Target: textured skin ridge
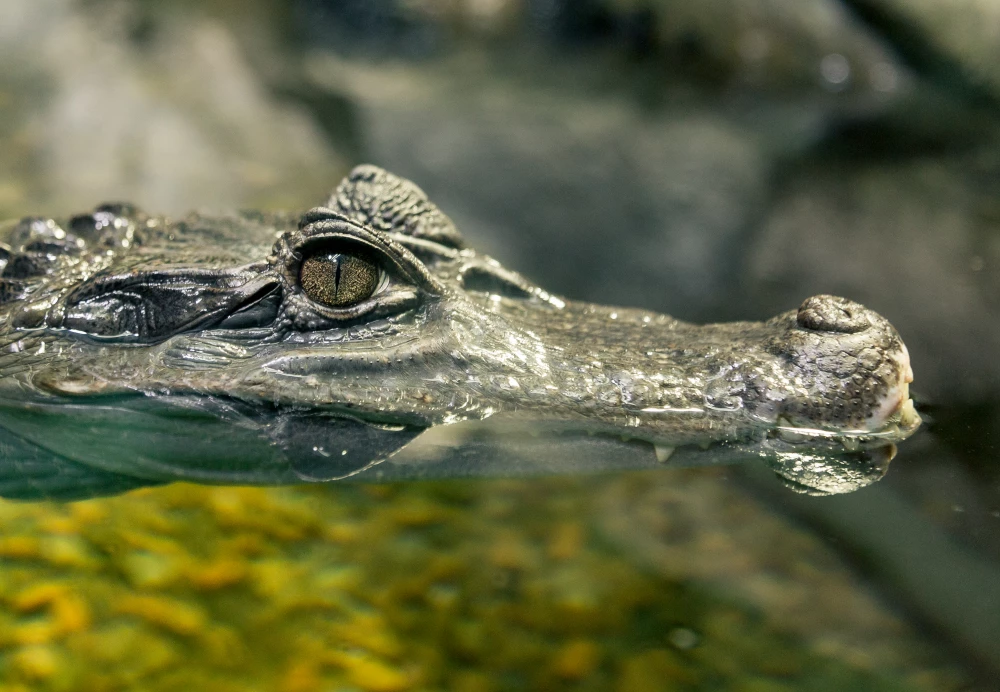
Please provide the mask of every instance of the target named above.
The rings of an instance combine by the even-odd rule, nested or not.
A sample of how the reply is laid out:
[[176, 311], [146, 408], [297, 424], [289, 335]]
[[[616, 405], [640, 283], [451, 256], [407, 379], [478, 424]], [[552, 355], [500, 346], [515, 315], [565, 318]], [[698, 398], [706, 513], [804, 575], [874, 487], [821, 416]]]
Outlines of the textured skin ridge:
[[338, 187], [330, 198], [328, 206], [337, 209], [354, 220], [382, 231], [392, 231], [437, 242], [450, 247], [459, 248], [463, 246], [463, 239], [450, 219], [428, 200], [424, 192], [412, 182], [398, 177], [376, 166], [363, 165], [355, 168]]

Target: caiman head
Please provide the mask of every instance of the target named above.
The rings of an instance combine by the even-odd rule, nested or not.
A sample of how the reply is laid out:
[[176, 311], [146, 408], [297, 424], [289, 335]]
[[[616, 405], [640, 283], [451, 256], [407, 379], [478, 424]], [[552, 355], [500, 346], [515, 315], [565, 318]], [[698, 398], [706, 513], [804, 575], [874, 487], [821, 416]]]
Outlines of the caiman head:
[[[220, 483], [262, 483], [523, 472], [514, 447], [528, 438], [547, 451], [528, 470], [541, 472], [762, 458], [796, 489], [815, 493], [844, 492], [882, 476], [896, 443], [920, 424], [907, 392], [912, 375], [905, 346], [887, 320], [851, 300], [820, 295], [769, 321], [695, 325], [650, 312], [562, 300], [466, 246], [454, 226], [415, 185], [372, 166], [361, 166], [342, 182], [326, 205], [299, 216], [253, 213], [169, 220], [144, 214], [126, 205], [106, 205], [64, 222], [33, 217], [10, 225], [0, 278], [0, 496], [80, 497], [176, 479]], [[392, 455], [436, 425], [466, 431], [462, 439], [500, 450], [513, 439], [513, 452], [455, 456], [441, 442]], [[594, 463], [559, 463], [549, 450], [579, 442], [601, 454]]]

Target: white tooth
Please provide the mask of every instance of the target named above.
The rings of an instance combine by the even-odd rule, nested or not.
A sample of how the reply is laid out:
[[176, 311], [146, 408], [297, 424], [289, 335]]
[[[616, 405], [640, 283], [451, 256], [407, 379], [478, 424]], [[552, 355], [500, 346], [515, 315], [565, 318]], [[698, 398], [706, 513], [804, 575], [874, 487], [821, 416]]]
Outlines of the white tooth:
[[841, 439], [842, 446], [848, 451], [854, 452], [858, 450], [860, 445], [858, 439], [851, 437], [845, 437]]
[[904, 365], [904, 383], [910, 383], [913, 381], [913, 372], [908, 351], [904, 344], [902, 347], [902, 361]]
[[654, 445], [654, 449], [657, 461], [661, 463], [666, 463], [675, 450], [674, 447], [659, 445]]

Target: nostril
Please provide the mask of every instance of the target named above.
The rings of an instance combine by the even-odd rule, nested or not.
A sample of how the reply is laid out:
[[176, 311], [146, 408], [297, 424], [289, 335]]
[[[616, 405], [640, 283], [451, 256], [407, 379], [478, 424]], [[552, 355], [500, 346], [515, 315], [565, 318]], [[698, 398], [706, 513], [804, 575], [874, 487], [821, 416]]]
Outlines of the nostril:
[[867, 329], [871, 324], [866, 308], [855, 302], [847, 299], [829, 295], [820, 295], [806, 299], [799, 308], [797, 315], [797, 324], [801, 327], [812, 330], [841, 333], [855, 333]]

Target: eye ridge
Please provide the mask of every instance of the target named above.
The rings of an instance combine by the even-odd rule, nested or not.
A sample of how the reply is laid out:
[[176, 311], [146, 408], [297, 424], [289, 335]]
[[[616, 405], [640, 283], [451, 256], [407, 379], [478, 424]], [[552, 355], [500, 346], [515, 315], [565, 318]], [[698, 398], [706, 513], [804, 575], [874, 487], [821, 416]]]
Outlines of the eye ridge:
[[310, 299], [325, 306], [333, 308], [346, 308], [357, 304], [371, 297], [378, 287], [381, 271], [376, 261], [360, 253], [340, 251], [326, 251], [312, 254], [303, 260], [299, 274], [299, 282], [303, 290]]

